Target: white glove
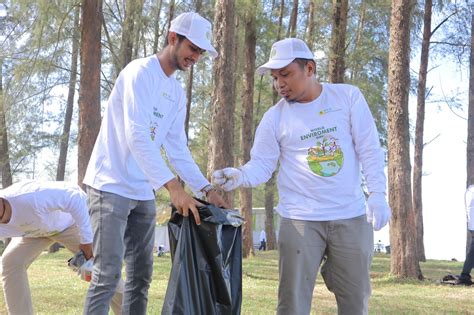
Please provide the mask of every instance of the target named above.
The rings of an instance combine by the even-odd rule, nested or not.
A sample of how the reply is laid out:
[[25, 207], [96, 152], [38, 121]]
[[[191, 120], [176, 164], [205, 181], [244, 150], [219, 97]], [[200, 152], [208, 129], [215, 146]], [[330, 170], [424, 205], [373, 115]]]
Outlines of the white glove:
[[93, 266], [93, 260], [92, 258], [88, 260], [78, 269], [78, 274], [82, 280], [89, 282], [91, 281]]
[[243, 179], [243, 175], [240, 169], [229, 167], [231, 168], [225, 168], [221, 170], [216, 170], [212, 175], [212, 182], [216, 185], [220, 186], [224, 191], [230, 191], [235, 189], [242, 185]]
[[373, 223], [373, 227], [375, 231], [378, 231], [386, 225], [390, 219], [391, 215], [391, 210], [386, 200], [384, 193], [374, 192], [369, 195], [367, 202], [367, 207], [366, 211], [368, 223]]

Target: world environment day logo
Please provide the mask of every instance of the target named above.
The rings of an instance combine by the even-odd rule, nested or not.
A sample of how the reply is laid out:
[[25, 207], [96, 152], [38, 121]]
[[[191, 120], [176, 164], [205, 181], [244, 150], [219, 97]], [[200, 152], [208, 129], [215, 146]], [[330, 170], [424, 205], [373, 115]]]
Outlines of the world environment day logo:
[[318, 175], [325, 177], [330, 177], [336, 175], [341, 169], [343, 165], [344, 157], [343, 153], [337, 141], [337, 139], [331, 136], [326, 136], [321, 139], [316, 141], [316, 146], [308, 148], [308, 153], [307, 158], [308, 164], [311, 170]]

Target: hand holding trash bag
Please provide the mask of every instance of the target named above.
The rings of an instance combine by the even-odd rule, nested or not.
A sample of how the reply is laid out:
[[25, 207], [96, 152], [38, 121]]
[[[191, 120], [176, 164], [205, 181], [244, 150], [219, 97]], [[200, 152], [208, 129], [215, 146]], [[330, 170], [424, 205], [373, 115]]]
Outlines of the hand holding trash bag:
[[230, 208], [230, 206], [222, 197], [216, 189], [211, 189], [206, 195], [207, 201], [211, 204], [216, 205], [216, 206], [221, 208], [228, 209]]
[[177, 179], [173, 179], [164, 185], [167, 190], [169, 191], [171, 202], [174, 206], [179, 214], [183, 215], [185, 217], [189, 216], [189, 209], [193, 213], [194, 219], [197, 225], [201, 225], [199, 213], [197, 209], [198, 206], [202, 206], [202, 204], [185, 192], [183, 188]]

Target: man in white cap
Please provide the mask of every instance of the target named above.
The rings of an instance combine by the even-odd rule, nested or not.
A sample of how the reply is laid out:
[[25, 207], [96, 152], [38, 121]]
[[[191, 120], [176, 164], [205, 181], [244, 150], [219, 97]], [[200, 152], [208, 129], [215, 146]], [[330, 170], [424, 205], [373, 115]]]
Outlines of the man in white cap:
[[[86, 259], [92, 258], [92, 233], [87, 205], [87, 197], [77, 184], [65, 182], [50, 182], [22, 181], [0, 190], [0, 237], [13, 237], [11, 241], [3, 253], [1, 259], [1, 268], [3, 289], [8, 315], [30, 315], [34, 314], [27, 273], [27, 269], [38, 256], [54, 242], [58, 242], [75, 254], [81, 249]], [[119, 286], [111, 302], [112, 307], [115, 314], [121, 314], [123, 287]]]
[[[312, 53], [303, 41], [292, 37], [273, 43], [269, 61], [256, 70], [261, 75], [270, 70], [274, 86], [282, 99], [267, 111], [258, 126], [249, 162], [239, 168], [227, 168], [215, 171], [213, 175], [214, 182], [227, 191], [241, 186], [254, 187], [267, 181], [280, 163], [278, 178], [279, 202], [277, 209], [281, 217], [278, 242], [279, 248], [279, 273], [278, 314], [309, 314], [317, 272], [323, 259], [322, 275], [327, 286], [336, 296], [339, 314], [367, 314], [369, 297], [371, 292], [369, 273], [373, 249], [373, 228], [378, 231], [388, 222], [391, 212], [386, 200], [386, 178], [384, 172], [384, 158], [375, 124], [366, 101], [358, 88], [344, 84], [320, 84], [315, 77], [316, 64]], [[361, 167], [365, 176], [369, 193], [367, 208], [364, 194], [361, 188]]]
[[461, 274], [457, 282], [462, 285], [467, 285], [469, 286], [473, 284], [472, 279], [470, 274], [472, 269], [474, 266], [474, 185], [469, 185], [465, 193], [465, 204], [467, 213], [468, 225], [468, 229], [470, 233], [471, 237], [471, 242], [463, 267]]
[[215, 58], [218, 54], [211, 44], [211, 23], [196, 13], [182, 13], [172, 21], [167, 38], [167, 46], [154, 56], [134, 60], [121, 71], [109, 98], [99, 133], [84, 179], [87, 188], [94, 238], [93, 246], [94, 266], [91, 283], [85, 302], [84, 314], [108, 314], [108, 305], [120, 278], [123, 258], [126, 265], [126, 280], [123, 307], [124, 314], [146, 314], [148, 289], [152, 278], [153, 250], [156, 209], [154, 191], [164, 187], [169, 191], [171, 201], [185, 217], [192, 211], [196, 223], [200, 223], [197, 207], [201, 204], [187, 194], [162, 157], [160, 149], [164, 148], [169, 162], [178, 174], [190, 187], [195, 194], [207, 196], [209, 202], [222, 207], [227, 207], [223, 199], [204, 177], [190, 154], [184, 129], [186, 110], [186, 97], [181, 85], [173, 76], [175, 70], [186, 70], [199, 60], [205, 52]]

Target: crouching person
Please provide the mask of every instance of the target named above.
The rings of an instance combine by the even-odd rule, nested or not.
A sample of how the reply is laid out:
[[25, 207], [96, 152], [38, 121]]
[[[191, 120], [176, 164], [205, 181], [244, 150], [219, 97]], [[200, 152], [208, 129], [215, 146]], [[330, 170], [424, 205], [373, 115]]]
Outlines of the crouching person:
[[[23, 181], [12, 185], [0, 191], [0, 237], [13, 237], [11, 241], [5, 250], [1, 258], [3, 288], [7, 310], [10, 315], [26, 315], [33, 314], [33, 309], [27, 273], [27, 269], [38, 256], [54, 242], [58, 242], [74, 253], [82, 250], [86, 259], [92, 258], [92, 243], [93, 237], [89, 219], [86, 194], [75, 184], [64, 182], [47, 182]], [[116, 292], [111, 305], [115, 314], [121, 314], [122, 292]]]

